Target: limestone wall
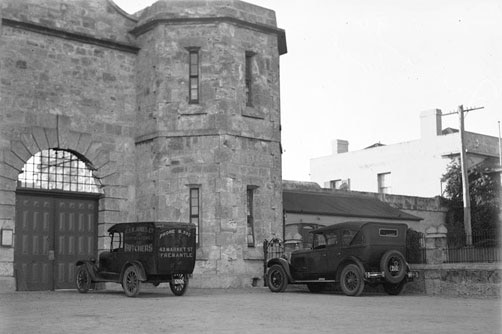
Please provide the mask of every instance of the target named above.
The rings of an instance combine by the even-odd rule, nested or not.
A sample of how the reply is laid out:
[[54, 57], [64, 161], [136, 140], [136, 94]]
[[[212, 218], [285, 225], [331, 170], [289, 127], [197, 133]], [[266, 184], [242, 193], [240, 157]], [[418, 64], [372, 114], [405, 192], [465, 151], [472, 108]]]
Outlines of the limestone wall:
[[457, 263], [459, 264], [412, 265], [412, 270], [419, 271], [419, 278], [413, 282], [407, 284], [405, 292], [432, 295], [455, 296], [460, 297], [479, 297], [483, 298], [490, 297], [500, 297], [502, 284], [502, 270], [499, 264], [495, 263], [488, 263], [484, 264], [478, 263], [471, 264], [465, 263]]
[[[138, 216], [143, 219], [186, 221], [189, 217], [188, 196], [190, 187], [197, 186], [201, 193], [200, 241], [193, 283], [198, 286], [217, 286], [221, 287], [251, 285], [252, 277], [261, 277], [262, 241], [273, 231], [282, 231], [282, 205], [279, 80], [279, 54], [277, 34], [263, 25], [275, 26], [275, 13], [263, 8], [235, 1], [193, 2], [167, 1], [157, 3], [143, 12], [136, 27], [133, 31], [141, 48], [138, 54], [137, 77], [138, 124], [136, 136], [136, 155], [139, 166], [137, 193]], [[200, 81], [198, 103], [190, 104], [188, 91], [189, 49], [198, 49]], [[247, 187], [255, 188], [254, 205], [254, 247], [247, 246]], [[252, 107], [247, 106], [245, 86], [245, 52], [254, 53], [252, 71]]]
[[[2, 1], [2, 19], [0, 45], [0, 84], [1, 92], [0, 115], [0, 211], [1, 227], [15, 227], [15, 193], [18, 175], [29, 158], [40, 151], [52, 148], [71, 150], [86, 158], [96, 170], [95, 174], [103, 184], [104, 197], [100, 200], [98, 249], [103, 249], [105, 245], [103, 236], [108, 223], [120, 221], [135, 220], [134, 193], [135, 168], [134, 164], [135, 92], [135, 65], [137, 48], [128, 44], [128, 39], [124, 33], [135, 22], [119, 14], [105, 1]], [[8, 287], [13, 285], [13, 249], [0, 249], [0, 261], [2, 280]]]
[[[140, 18], [127, 15], [111, 1], [8, 0], [2, 2], [0, 73], [1, 81], [0, 126], [0, 227], [15, 227], [15, 195], [17, 177], [26, 161], [39, 151], [54, 148], [74, 151], [89, 161], [103, 185], [104, 194], [99, 203], [98, 249], [106, 249], [106, 231], [111, 224], [140, 220], [166, 220], [187, 222], [189, 218], [189, 187], [196, 185], [201, 191], [201, 235], [194, 283], [203, 286], [246, 286], [261, 274], [262, 240], [272, 232], [282, 231], [282, 205], [279, 70], [279, 55], [286, 52], [284, 31], [276, 27], [275, 12], [239, 1], [190, 1], [162, 0], [142, 12]], [[200, 55], [200, 98], [198, 104], [188, 104], [188, 49], [197, 47]], [[247, 187], [254, 188], [255, 248], [247, 245]], [[13, 249], [0, 249], [0, 274], [12, 283]], [[245, 53], [252, 54], [252, 106], [247, 106], [245, 86]]]

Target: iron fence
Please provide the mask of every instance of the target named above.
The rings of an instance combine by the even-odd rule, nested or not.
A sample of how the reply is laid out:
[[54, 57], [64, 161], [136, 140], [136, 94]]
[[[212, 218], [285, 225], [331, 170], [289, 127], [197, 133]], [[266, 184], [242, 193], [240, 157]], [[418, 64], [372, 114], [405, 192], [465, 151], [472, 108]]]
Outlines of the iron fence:
[[491, 262], [501, 262], [501, 244], [498, 231], [490, 231], [477, 232], [472, 234], [472, 245], [466, 245], [466, 237], [465, 233], [448, 234], [447, 239], [447, 247], [445, 250], [446, 258], [445, 263], [482, 262], [480, 263]]
[[407, 233], [406, 248], [406, 259], [408, 263], [413, 264], [425, 264], [426, 262], [425, 236], [423, 233], [408, 229]]

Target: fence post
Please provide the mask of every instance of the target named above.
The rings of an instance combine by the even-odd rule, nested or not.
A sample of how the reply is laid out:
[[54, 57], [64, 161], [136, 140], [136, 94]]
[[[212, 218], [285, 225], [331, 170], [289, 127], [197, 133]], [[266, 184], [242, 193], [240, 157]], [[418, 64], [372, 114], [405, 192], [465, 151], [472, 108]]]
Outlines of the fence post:
[[426, 264], [440, 264], [446, 261], [447, 235], [447, 229], [443, 224], [438, 227], [430, 226], [425, 232]]

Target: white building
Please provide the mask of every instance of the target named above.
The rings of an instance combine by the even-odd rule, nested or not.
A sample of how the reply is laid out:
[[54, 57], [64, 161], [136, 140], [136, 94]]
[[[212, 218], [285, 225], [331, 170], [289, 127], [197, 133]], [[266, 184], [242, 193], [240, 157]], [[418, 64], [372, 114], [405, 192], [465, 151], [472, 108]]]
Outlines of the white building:
[[[315, 182], [324, 187], [360, 191], [397, 194], [427, 197], [442, 195], [443, 187], [441, 179], [452, 157], [458, 157], [460, 153], [460, 134], [457, 130], [449, 128], [443, 130], [441, 120], [442, 114], [440, 110], [434, 109], [421, 112], [421, 139], [390, 145], [375, 144], [365, 149], [349, 152], [348, 148], [349, 144], [347, 140], [337, 140], [333, 142], [333, 151], [331, 155], [311, 159], [310, 164], [311, 181]], [[484, 161], [497, 163], [499, 154], [498, 149], [498, 138], [475, 133], [465, 132], [465, 143], [468, 166], [475, 165]]]

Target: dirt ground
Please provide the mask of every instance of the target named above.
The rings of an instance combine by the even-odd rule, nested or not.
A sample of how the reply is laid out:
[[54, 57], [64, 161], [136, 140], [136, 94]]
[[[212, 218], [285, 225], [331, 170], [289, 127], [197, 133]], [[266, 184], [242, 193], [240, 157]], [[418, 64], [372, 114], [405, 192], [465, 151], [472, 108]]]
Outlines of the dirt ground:
[[175, 297], [168, 288], [145, 287], [137, 298], [127, 298], [120, 289], [92, 292], [81, 294], [74, 290], [50, 292], [12, 292], [0, 294], [0, 333], [140, 333], [384, 333], [484, 333], [501, 333], [501, 299], [476, 299], [450, 298], [410, 295], [392, 296], [376, 293], [366, 293], [359, 297], [350, 297], [334, 292], [312, 294], [300, 288], [290, 287], [285, 293], [271, 293], [267, 288], [238, 289], [226, 290], [189, 288], [185, 296]]

